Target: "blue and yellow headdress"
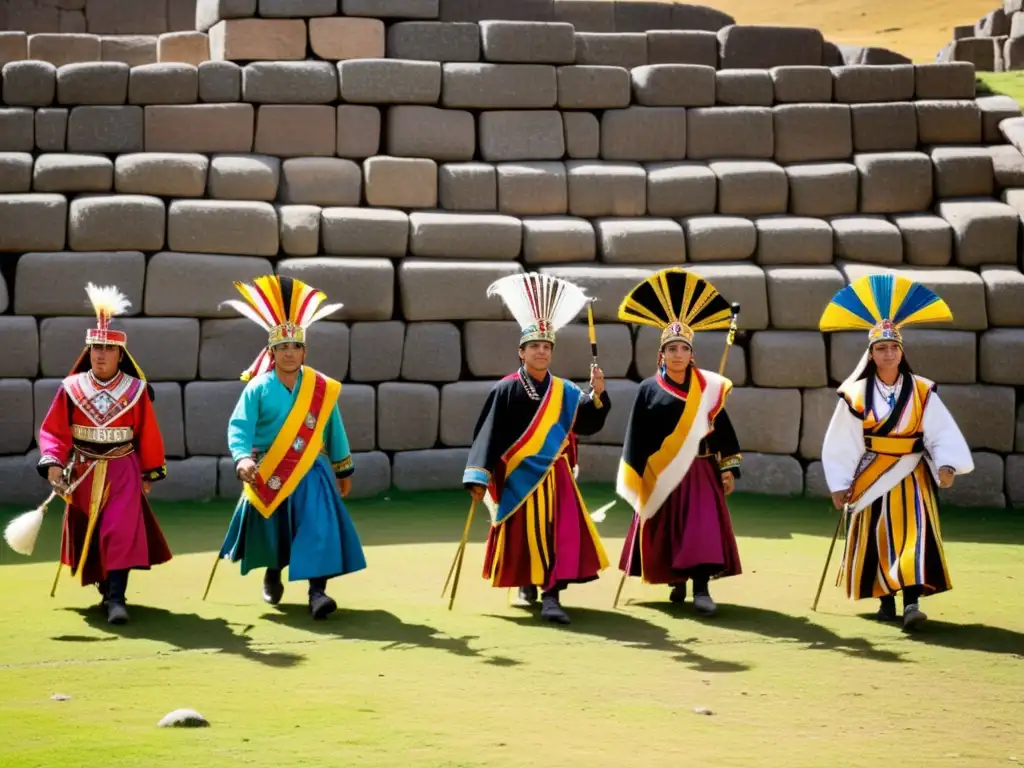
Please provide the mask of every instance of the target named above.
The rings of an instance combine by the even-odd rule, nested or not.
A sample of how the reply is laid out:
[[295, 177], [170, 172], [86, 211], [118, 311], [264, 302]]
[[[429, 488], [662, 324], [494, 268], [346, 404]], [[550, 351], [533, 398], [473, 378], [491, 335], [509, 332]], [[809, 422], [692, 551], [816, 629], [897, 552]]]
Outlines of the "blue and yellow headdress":
[[681, 268], [673, 267], [657, 271], [632, 289], [619, 305], [618, 318], [623, 321], [655, 327], [661, 331], [659, 350], [674, 341], [681, 341], [692, 347], [694, 332], [729, 329], [735, 311], [710, 283], [697, 275]]

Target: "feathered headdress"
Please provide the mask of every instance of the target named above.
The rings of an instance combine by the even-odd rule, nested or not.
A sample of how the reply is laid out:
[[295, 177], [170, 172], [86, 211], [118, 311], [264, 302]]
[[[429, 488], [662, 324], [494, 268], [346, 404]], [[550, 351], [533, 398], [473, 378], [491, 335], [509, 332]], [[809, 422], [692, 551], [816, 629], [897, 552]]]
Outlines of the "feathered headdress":
[[112, 318], [125, 312], [131, 307], [131, 303], [123, 293], [115, 286], [97, 286], [90, 282], [86, 287], [86, 292], [97, 319], [97, 326], [87, 330], [86, 339], [86, 345], [114, 345], [124, 347], [128, 341], [125, 331], [111, 330], [110, 325]]
[[563, 279], [544, 274], [532, 273], [520, 273], [507, 276], [496, 281], [488, 287], [486, 296], [499, 296], [521, 327], [520, 347], [532, 341], [546, 341], [554, 344], [557, 331], [572, 321], [590, 300], [579, 287]]
[[876, 343], [884, 341], [894, 341], [902, 346], [901, 327], [912, 324], [952, 321], [953, 315], [945, 301], [928, 288], [907, 278], [891, 274], [876, 274], [859, 278], [837, 292], [826, 307], [819, 322], [819, 330], [826, 332], [864, 329], [868, 331], [868, 349], [848, 381], [858, 377], [867, 363], [870, 347]]
[[618, 315], [620, 320], [656, 327], [661, 330], [660, 348], [673, 341], [682, 341], [692, 346], [694, 333], [700, 331], [729, 329], [733, 311], [731, 306], [707, 280], [680, 268], [675, 267], [659, 270], [629, 292], [620, 305]]
[[227, 300], [221, 303], [233, 308], [268, 332], [268, 343], [250, 367], [240, 377], [244, 381], [273, 369], [274, 363], [270, 350], [279, 344], [291, 342], [306, 344], [306, 330], [314, 323], [342, 308], [343, 303], [323, 304], [327, 297], [324, 293], [295, 278], [275, 275], [266, 275], [255, 279], [252, 284], [233, 283], [245, 301]]

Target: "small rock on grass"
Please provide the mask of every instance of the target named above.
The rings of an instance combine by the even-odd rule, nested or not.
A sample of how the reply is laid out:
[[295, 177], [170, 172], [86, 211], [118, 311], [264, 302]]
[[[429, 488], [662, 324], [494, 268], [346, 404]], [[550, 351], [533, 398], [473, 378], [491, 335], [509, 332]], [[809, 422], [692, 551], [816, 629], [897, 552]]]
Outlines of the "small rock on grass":
[[54, 701], [66, 701], [71, 700], [72, 697], [69, 695], [60, 693], [56, 693], [49, 698]]
[[714, 714], [712, 710], [706, 707], [697, 707], [693, 710], [696, 714], [701, 715], [710, 716]]
[[189, 728], [202, 727], [207, 727], [211, 724], [199, 713], [193, 710], [187, 709], [178, 709], [167, 714], [158, 724], [159, 727], [185, 727]]

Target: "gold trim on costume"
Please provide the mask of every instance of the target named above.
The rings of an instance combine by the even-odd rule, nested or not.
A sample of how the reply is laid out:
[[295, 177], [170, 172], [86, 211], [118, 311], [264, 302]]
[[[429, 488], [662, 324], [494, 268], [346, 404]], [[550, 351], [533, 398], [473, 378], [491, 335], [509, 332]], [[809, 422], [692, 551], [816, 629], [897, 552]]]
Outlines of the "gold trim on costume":
[[104, 444], [123, 443], [131, 441], [135, 435], [132, 427], [92, 427], [80, 425], [72, 425], [72, 434], [75, 439], [93, 443]]

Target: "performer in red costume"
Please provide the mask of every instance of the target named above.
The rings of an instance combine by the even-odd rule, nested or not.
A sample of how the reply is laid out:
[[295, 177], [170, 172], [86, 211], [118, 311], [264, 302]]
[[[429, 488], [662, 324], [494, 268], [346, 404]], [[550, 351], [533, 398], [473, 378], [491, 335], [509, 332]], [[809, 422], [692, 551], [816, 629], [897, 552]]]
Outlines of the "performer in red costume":
[[41, 453], [37, 471], [57, 489], [73, 488], [64, 518], [60, 561], [71, 568], [83, 585], [97, 584], [111, 624], [124, 624], [128, 619], [125, 596], [129, 571], [168, 562], [172, 555], [146, 498], [152, 483], [166, 477], [164, 446], [152, 403], [154, 394], [128, 350], [126, 333], [109, 328], [111, 320], [131, 305], [115, 287], [97, 287], [90, 283], [85, 289], [97, 316], [97, 327], [86, 332], [86, 346], [69, 375], [64, 379], [41, 426], [38, 442]]

